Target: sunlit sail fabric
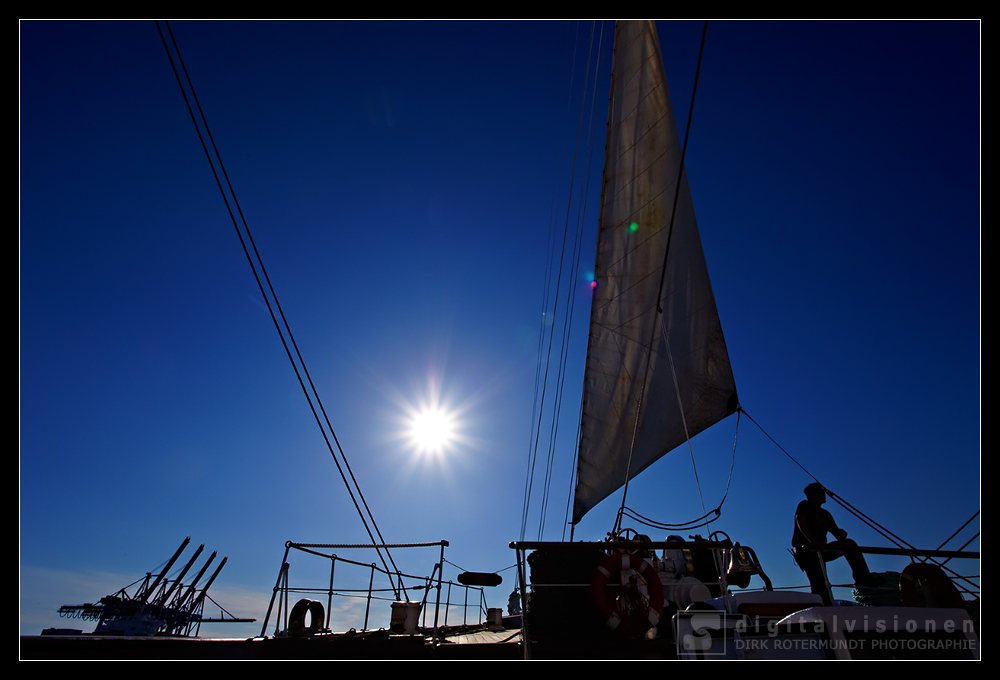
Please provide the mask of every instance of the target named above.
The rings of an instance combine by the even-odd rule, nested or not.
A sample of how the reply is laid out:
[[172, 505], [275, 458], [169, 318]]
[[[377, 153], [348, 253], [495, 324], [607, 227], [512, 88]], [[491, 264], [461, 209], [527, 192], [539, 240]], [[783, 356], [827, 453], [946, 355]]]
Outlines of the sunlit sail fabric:
[[[651, 22], [620, 22], [617, 28], [602, 194], [602, 204], [584, 393], [583, 416], [573, 523], [627, 481], [652, 463], [685, 441], [684, 419], [691, 437], [734, 412], [738, 404], [733, 376], [709, 279], [686, 176], [682, 176], [672, 237], [669, 225], [681, 161], [681, 151], [655, 27]], [[669, 253], [662, 295], [662, 321], [657, 310], [661, 272], [669, 237]], [[642, 394], [649, 353], [648, 381]], [[676, 392], [670, 358], [678, 381]]]

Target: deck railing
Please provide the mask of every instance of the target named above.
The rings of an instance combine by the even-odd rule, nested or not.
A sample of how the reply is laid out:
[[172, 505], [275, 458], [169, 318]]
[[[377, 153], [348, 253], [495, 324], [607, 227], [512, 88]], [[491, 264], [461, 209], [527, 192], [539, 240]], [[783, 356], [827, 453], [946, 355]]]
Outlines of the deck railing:
[[[310, 617], [325, 613], [325, 620], [320, 623], [313, 620], [308, 628], [308, 634], [330, 631], [335, 598], [365, 598], [365, 615], [359, 631], [368, 631], [373, 608], [384, 602], [420, 602], [420, 627], [437, 638], [440, 629], [452, 625], [480, 625], [486, 618], [486, 599], [482, 588], [456, 583], [442, 579], [442, 569], [447, 541], [430, 543], [361, 545], [353, 544], [307, 544], [288, 541], [260, 636], [266, 637], [271, 615], [277, 605], [273, 636], [294, 634], [292, 620], [295, 602], [301, 596], [325, 598], [325, 611], [311, 609]], [[338, 556], [333, 550], [371, 550], [380, 551], [411, 548], [440, 548], [440, 555], [429, 576], [408, 574], [401, 571], [390, 571], [373, 563], [367, 563]], [[324, 586], [291, 585], [289, 555], [293, 550], [329, 561], [329, 580]], [[367, 586], [358, 587], [358, 573], [367, 569]], [[455, 611], [460, 611], [461, 624], [454, 622]], [[344, 578], [343, 567], [350, 567], [350, 575]], [[476, 621], [469, 621], [472, 611]], [[453, 595], [462, 602], [452, 601]]]
[[[937, 566], [944, 571], [962, 594], [978, 597], [978, 584], [973, 583], [972, 579], [978, 579], [979, 575], [962, 575], [947, 566], [947, 562], [952, 559], [980, 559], [980, 552], [939, 550], [924, 550], [912, 548], [886, 548], [867, 546], [858, 546], [852, 550], [868, 555], [901, 556], [909, 557], [915, 561], [919, 558], [926, 559], [929, 563]], [[826, 568], [826, 560], [819, 559], [827, 589], [827, 595], [832, 599], [832, 588], [854, 587], [853, 584], [836, 585], [830, 583]], [[824, 550], [825, 546], [806, 546], [804, 550], [818, 553]]]

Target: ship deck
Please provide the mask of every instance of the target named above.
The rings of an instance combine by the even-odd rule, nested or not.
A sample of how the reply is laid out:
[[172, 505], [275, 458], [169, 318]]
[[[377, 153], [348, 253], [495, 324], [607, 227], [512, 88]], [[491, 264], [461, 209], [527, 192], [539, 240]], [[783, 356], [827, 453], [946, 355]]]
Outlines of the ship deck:
[[448, 631], [443, 641], [436, 644], [428, 637], [421, 635], [397, 635], [384, 631], [352, 633], [337, 633], [298, 638], [215, 639], [206, 638], [122, 637], [79, 635], [23, 636], [20, 640], [20, 658], [24, 660], [175, 660], [271, 660], [328, 659], [389, 660], [478, 659], [514, 660], [522, 658], [519, 630], [452, 629]]

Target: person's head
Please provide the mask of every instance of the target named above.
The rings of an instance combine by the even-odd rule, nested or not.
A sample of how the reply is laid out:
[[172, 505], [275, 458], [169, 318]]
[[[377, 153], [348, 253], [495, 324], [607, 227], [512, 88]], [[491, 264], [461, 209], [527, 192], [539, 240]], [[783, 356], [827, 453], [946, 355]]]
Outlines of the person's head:
[[818, 481], [805, 486], [804, 492], [808, 500], [815, 502], [822, 505], [826, 500], [826, 493], [824, 487]]

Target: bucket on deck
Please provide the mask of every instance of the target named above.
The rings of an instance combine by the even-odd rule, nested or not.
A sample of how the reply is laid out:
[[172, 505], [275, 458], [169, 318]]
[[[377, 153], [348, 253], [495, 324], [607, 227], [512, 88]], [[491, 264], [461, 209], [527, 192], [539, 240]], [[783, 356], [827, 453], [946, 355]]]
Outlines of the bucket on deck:
[[390, 631], [396, 633], [412, 634], [416, 633], [421, 607], [421, 602], [393, 602], [391, 605], [392, 610], [390, 624]]

